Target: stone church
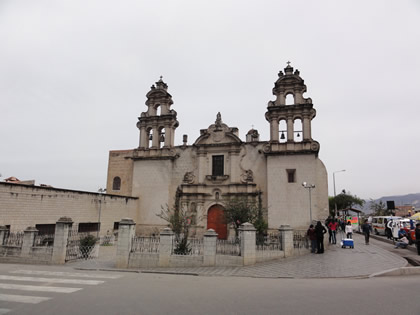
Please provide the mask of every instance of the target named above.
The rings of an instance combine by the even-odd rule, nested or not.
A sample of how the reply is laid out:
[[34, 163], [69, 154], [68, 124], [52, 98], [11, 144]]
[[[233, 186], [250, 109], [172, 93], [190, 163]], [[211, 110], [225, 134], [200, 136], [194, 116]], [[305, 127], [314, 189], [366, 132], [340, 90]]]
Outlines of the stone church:
[[[156, 215], [167, 205], [172, 206], [176, 195], [180, 206], [191, 215], [192, 223], [199, 234], [209, 228], [215, 229], [221, 239], [229, 236], [229, 223], [224, 221], [224, 207], [230, 198], [246, 196], [262, 200], [265, 211], [264, 215], [271, 230], [287, 224], [295, 228], [306, 228], [312, 220], [325, 219], [328, 214], [328, 193], [326, 168], [318, 156], [320, 144], [312, 138], [311, 121], [317, 115], [310, 98], [305, 98], [306, 86], [298, 71], [288, 64], [284, 71], [280, 71], [273, 89], [275, 100], [269, 101], [265, 115], [270, 131], [270, 140], [262, 140], [257, 130], [253, 129], [248, 131], [244, 140], [240, 139], [238, 127], [231, 127], [222, 120], [222, 115], [217, 113], [215, 121], [208, 128], [200, 130], [200, 135], [191, 146], [187, 144], [187, 136], [183, 135], [183, 145], [174, 145], [175, 132], [179, 124], [176, 110], [171, 108], [173, 101], [168, 91], [168, 85], [160, 79], [146, 95], [147, 110], [141, 113], [137, 123], [140, 134], [138, 147], [130, 150], [110, 151], [107, 182], [107, 194], [138, 197], [137, 233], [150, 233], [168, 224]], [[306, 183], [312, 189], [304, 189], [302, 182]]]

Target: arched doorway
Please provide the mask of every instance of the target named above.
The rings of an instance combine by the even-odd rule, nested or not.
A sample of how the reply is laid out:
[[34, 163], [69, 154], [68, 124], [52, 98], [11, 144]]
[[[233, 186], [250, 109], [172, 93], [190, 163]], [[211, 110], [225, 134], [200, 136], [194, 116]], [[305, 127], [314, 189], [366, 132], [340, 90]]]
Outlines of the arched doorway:
[[218, 238], [221, 239], [227, 239], [227, 224], [225, 218], [224, 210], [222, 206], [218, 205], [214, 205], [208, 210], [207, 223], [207, 229], [214, 229], [218, 234]]

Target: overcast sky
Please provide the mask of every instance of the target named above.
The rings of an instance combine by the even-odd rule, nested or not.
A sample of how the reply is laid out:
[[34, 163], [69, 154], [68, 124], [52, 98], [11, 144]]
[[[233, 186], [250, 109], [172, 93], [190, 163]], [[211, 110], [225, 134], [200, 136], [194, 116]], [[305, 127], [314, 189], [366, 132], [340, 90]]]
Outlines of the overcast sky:
[[138, 146], [139, 132], [136, 127], [137, 117], [146, 110], [145, 95], [161, 75], [169, 87], [180, 124], [176, 131], [176, 145], [182, 144], [182, 134], [188, 134], [190, 145], [199, 135], [199, 131], [214, 123], [217, 112], [221, 112], [224, 124], [239, 128], [241, 140], [252, 126], [260, 132], [262, 141], [269, 140], [269, 125], [264, 117], [268, 100], [275, 100], [271, 88], [288, 61], [299, 71], [307, 86], [306, 97], [312, 98], [317, 114], [312, 123], [312, 137], [321, 143], [319, 156], [328, 169], [330, 195], [333, 194], [333, 171], [347, 170], [335, 175], [337, 192], [344, 189], [363, 198], [377, 198], [382, 196], [420, 192], [420, 0], [323, 1], [228, 1], [171, 0], [167, 1], [112, 1], [98, 0], [38, 1], [0, 0], [0, 166], [1, 180], [10, 176], [63, 188], [95, 191], [106, 186], [108, 150], [132, 149]]

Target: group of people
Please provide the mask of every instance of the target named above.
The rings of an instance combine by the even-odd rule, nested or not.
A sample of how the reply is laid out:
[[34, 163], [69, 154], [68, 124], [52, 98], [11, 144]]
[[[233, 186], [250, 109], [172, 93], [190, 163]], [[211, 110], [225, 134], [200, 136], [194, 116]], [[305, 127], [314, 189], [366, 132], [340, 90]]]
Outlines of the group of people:
[[[307, 231], [307, 235], [311, 242], [311, 253], [315, 253], [320, 254], [324, 253], [324, 236], [328, 231], [329, 237], [329, 244], [336, 244], [337, 238], [337, 232], [339, 228], [342, 232], [342, 233], [346, 235], [346, 238], [352, 239], [353, 231], [352, 223], [348, 220], [346, 224], [344, 220], [337, 220], [333, 218], [329, 217], [325, 222], [325, 226], [320, 222], [322, 221], [317, 221], [316, 225], [311, 224]], [[365, 238], [365, 244], [369, 245], [370, 232], [372, 232], [372, 228], [368, 221], [369, 220], [365, 220], [361, 227], [362, 232]], [[395, 248], [406, 248], [409, 243], [409, 241], [406, 234], [402, 234], [399, 240], [395, 245]], [[420, 223], [416, 223], [415, 235], [418, 255], [420, 255]]]

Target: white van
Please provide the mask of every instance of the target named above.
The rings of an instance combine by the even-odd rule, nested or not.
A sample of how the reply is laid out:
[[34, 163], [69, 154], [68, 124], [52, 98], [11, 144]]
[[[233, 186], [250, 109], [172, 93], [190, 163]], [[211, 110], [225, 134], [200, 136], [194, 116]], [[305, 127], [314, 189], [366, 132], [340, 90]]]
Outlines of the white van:
[[401, 217], [393, 216], [376, 216], [372, 217], [372, 229], [375, 234], [380, 235], [385, 235], [385, 223], [389, 222], [391, 220], [401, 219]]

